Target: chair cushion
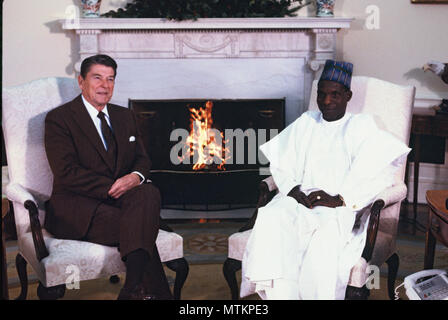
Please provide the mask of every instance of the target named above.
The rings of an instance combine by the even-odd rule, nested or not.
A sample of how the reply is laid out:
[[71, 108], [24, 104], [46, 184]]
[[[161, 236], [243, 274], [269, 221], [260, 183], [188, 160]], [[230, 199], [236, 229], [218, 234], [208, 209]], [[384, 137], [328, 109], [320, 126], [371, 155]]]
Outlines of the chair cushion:
[[251, 230], [247, 230], [243, 232], [238, 232], [231, 235], [228, 240], [228, 258], [231, 258], [237, 260], [242, 261], [244, 252], [250, 235], [251, 234]]
[[[45, 242], [50, 255], [38, 262], [35, 256], [35, 251], [31, 232], [24, 234], [19, 240], [19, 248], [20, 252], [27, 261], [34, 269], [38, 278], [45, 286], [49, 287], [62, 284], [73, 281], [74, 277], [79, 275], [79, 281], [94, 279], [108, 276], [120, 273], [125, 271], [125, 266], [122, 261], [117, 247], [111, 247], [83, 241], [56, 239], [44, 229], [43, 231]], [[183, 257], [183, 238], [177, 233], [160, 230], [156, 242], [162, 263]]]
[[183, 257], [183, 238], [178, 234], [174, 232], [170, 232], [159, 230], [159, 233], [156, 242], [160, 257], [162, 262], [164, 262], [173, 260], [178, 259]]
[[366, 271], [369, 265], [364, 258], [361, 257], [352, 269], [351, 270], [348, 285], [359, 288], [363, 287], [366, 283], [368, 279], [370, 273]]
[[[231, 235], [228, 240], [228, 257], [237, 260], [242, 261], [247, 242], [251, 233], [251, 229], [243, 232], [238, 232]], [[366, 271], [368, 265], [364, 258], [360, 257], [358, 263], [352, 268], [349, 280], [348, 285], [356, 287], [362, 287], [365, 283], [369, 275]]]

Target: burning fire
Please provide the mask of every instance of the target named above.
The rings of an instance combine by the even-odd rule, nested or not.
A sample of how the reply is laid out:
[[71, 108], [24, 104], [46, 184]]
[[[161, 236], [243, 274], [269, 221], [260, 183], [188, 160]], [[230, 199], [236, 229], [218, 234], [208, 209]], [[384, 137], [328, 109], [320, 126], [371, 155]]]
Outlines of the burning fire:
[[185, 145], [187, 149], [182, 159], [193, 156], [194, 161], [193, 170], [200, 170], [213, 163], [214, 162], [218, 164], [217, 168], [220, 170], [225, 170], [224, 166], [229, 157], [225, 156], [229, 154], [229, 149], [222, 146], [224, 137], [223, 133], [215, 129], [212, 129], [213, 122], [212, 115], [213, 103], [210, 101], [206, 101], [205, 108], [201, 107], [199, 109], [189, 108], [190, 114], [190, 132]]

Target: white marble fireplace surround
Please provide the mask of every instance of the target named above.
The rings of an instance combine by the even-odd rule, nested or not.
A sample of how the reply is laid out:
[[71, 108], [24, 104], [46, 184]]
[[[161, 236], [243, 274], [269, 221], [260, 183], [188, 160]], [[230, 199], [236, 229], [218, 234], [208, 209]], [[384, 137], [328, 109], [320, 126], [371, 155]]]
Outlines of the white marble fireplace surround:
[[[318, 76], [324, 61], [335, 57], [336, 34], [341, 28], [350, 28], [351, 18], [326, 18], [300, 17], [298, 18], [245, 18], [205, 19], [177, 22], [160, 19], [139, 19], [97, 18], [74, 20], [61, 20], [62, 27], [68, 32], [75, 32], [79, 37], [79, 50], [80, 60], [74, 66], [79, 73], [80, 63], [84, 58], [98, 53], [107, 54], [116, 59], [118, 66], [115, 92], [112, 102], [124, 106], [128, 106], [129, 99], [148, 99], [152, 100], [179, 99], [286, 99], [286, 126], [296, 119], [307, 107], [312, 80]], [[253, 209], [244, 213], [235, 211], [231, 214], [227, 213], [196, 213], [201, 217], [243, 217], [251, 214]], [[195, 214], [190, 212], [189, 217], [194, 218]], [[163, 216], [168, 217], [170, 213], [165, 212]]]
[[302, 113], [307, 106], [311, 82], [319, 72], [324, 61], [335, 56], [336, 34], [341, 28], [349, 28], [352, 18], [325, 18], [301, 17], [299, 18], [243, 18], [205, 19], [178, 22], [159, 19], [141, 19], [97, 18], [74, 20], [61, 20], [62, 27], [69, 32], [75, 31], [79, 38], [79, 50], [80, 60], [74, 67], [79, 73], [80, 61], [93, 54], [102, 53], [110, 55], [118, 61], [118, 74], [113, 102], [128, 107], [128, 99], [267, 99], [286, 98], [286, 123], [290, 123]]

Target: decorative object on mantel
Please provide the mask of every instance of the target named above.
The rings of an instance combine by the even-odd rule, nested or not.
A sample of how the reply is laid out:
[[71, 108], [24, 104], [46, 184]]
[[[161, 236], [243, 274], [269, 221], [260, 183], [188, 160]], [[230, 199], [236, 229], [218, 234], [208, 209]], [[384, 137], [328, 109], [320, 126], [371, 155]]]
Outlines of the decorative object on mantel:
[[100, 15], [100, 11], [101, 1], [103, 0], [81, 0], [82, 12], [82, 17], [85, 18], [98, 18]]
[[[448, 84], [448, 63], [445, 63], [437, 61], [432, 60], [428, 62], [422, 67], [422, 68], [425, 72], [429, 70], [433, 72], [442, 79], [442, 81]], [[447, 114], [448, 116], [448, 99], [442, 99], [442, 103], [438, 106], [434, 107], [437, 113]]]
[[125, 8], [121, 8], [115, 11], [112, 10], [102, 15], [104, 17], [127, 18], [165, 18], [171, 20], [195, 20], [199, 18], [236, 18], [259, 17], [276, 17], [295, 16], [297, 11], [310, 4], [314, 0], [212, 0], [185, 0], [181, 1], [175, 0], [135, 0], [127, 4]]
[[316, 16], [319, 17], [330, 17], [334, 16], [334, 8], [335, 0], [316, 0]]

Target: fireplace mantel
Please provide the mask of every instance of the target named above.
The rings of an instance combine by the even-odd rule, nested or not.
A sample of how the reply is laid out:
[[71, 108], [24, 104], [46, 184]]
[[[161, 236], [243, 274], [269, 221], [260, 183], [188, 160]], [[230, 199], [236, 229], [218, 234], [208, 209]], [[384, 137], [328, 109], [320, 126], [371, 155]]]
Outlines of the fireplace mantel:
[[[79, 36], [80, 44], [80, 61], [86, 57], [98, 53], [105, 53], [117, 58], [131, 59], [204, 58], [288, 58], [300, 57], [305, 58], [308, 65], [312, 71], [316, 72], [326, 59], [334, 58], [335, 44], [336, 40], [335, 36], [338, 30], [350, 27], [352, 18], [335, 17], [329, 18], [301, 17], [299, 18], [208, 18], [184, 21], [173, 21], [164, 19], [146, 18], [96, 18], [72, 20], [68, 19], [60, 21], [63, 29], [76, 31]], [[79, 61], [74, 67], [79, 72]]]
[[244, 30], [251, 29], [300, 29], [327, 28], [332, 29], [349, 28], [352, 18], [336, 17], [322, 18], [312, 17], [299, 17], [295, 18], [203, 18], [195, 20], [175, 21], [163, 19], [151, 18], [89, 18], [74, 20], [66, 19], [60, 21], [64, 29], [87, 30], [95, 29], [100, 30], [138, 29], [145, 30], [199, 30], [240, 29]]

